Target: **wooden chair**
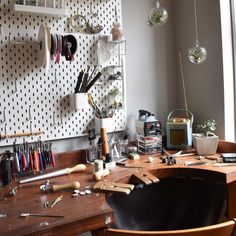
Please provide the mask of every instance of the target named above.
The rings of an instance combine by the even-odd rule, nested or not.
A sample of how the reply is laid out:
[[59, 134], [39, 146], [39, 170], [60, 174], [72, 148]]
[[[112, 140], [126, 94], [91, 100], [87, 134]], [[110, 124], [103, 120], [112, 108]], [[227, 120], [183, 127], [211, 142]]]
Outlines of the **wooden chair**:
[[144, 231], [126, 230], [114, 229], [110, 228], [97, 230], [93, 235], [98, 236], [236, 236], [235, 227], [235, 223], [236, 219], [232, 220], [230, 220], [226, 222], [213, 225], [209, 226], [201, 227], [197, 228], [180, 230], [160, 231]]

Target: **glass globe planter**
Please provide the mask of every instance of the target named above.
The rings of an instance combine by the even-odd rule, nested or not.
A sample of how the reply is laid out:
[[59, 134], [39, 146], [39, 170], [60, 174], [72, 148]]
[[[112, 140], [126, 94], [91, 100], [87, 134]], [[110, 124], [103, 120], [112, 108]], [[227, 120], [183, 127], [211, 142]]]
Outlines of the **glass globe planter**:
[[165, 8], [161, 7], [160, 6], [159, 0], [158, 2], [157, 0], [156, 7], [152, 8], [149, 13], [149, 22], [151, 26], [155, 26], [158, 27], [164, 25], [168, 19], [168, 13]]
[[191, 62], [195, 64], [200, 64], [204, 62], [206, 60], [207, 56], [207, 51], [204, 47], [200, 47], [199, 44], [196, 44], [196, 46], [192, 48], [191, 47], [188, 51], [188, 57], [190, 61]]

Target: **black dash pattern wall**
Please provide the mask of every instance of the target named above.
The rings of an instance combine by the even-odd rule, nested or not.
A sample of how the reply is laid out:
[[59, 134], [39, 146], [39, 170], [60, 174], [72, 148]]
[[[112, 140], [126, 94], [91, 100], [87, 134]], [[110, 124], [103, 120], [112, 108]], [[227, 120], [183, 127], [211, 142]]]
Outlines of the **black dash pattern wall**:
[[[58, 17], [31, 13], [15, 12], [11, 10], [13, 2], [9, 0], [0, 0], [0, 7], [0, 109], [0, 128], [1, 136], [21, 133], [25, 133], [43, 130], [44, 134], [40, 135], [41, 140], [55, 140], [86, 135], [89, 128], [94, 127], [94, 111], [92, 107], [85, 109], [76, 110], [71, 109], [69, 101], [69, 94], [73, 93], [79, 73], [82, 69], [86, 70], [89, 65], [92, 69], [98, 62], [96, 48], [97, 42], [101, 34], [110, 34], [112, 25], [116, 18], [115, 9], [116, 7], [118, 20], [121, 22], [121, 0], [65, 0], [65, 7], [69, 13], [68, 17]], [[47, 25], [51, 33], [64, 34], [72, 34], [77, 38], [78, 46], [74, 61], [70, 62], [62, 58], [58, 64], [51, 60], [48, 72], [46, 72], [44, 67], [40, 66], [37, 53], [38, 47], [38, 33], [41, 24]], [[116, 132], [126, 128], [125, 87], [124, 59], [119, 52], [114, 54], [109, 65], [117, 64], [121, 65], [122, 75], [122, 80], [109, 81], [104, 74], [101, 78], [89, 92], [93, 96], [94, 100], [100, 108], [109, 106], [109, 100], [106, 95], [113, 88], [118, 87], [122, 92], [124, 100], [121, 109], [115, 110], [114, 116], [114, 124]], [[86, 15], [92, 11], [98, 13], [97, 17], [104, 30], [99, 34], [88, 34], [72, 32], [68, 23], [68, 18], [74, 15], [79, 14]], [[0, 146], [5, 146], [13, 144], [13, 142], [22, 143], [24, 138], [26, 142], [33, 142], [39, 139], [39, 136], [34, 136], [6, 138], [0, 140]]]

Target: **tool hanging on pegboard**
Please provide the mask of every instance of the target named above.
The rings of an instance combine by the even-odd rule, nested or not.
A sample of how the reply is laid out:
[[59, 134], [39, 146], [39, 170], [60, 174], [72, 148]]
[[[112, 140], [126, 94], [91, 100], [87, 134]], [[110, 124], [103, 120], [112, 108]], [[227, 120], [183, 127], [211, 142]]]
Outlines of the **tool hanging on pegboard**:
[[45, 142], [39, 141], [32, 144], [30, 144], [26, 142], [23, 142], [23, 144], [17, 145], [14, 143], [13, 148], [13, 154], [15, 165], [15, 171], [21, 175], [25, 172], [30, 171], [34, 171], [38, 172], [46, 170], [49, 166], [51, 167], [55, 167], [55, 159], [54, 154], [52, 149], [52, 145], [53, 144]]

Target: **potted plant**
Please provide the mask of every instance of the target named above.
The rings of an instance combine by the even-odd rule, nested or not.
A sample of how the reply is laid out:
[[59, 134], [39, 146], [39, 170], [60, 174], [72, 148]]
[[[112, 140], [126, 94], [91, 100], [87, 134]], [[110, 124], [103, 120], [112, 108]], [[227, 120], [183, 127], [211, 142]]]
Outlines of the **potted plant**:
[[211, 155], [215, 154], [217, 149], [219, 138], [219, 137], [215, 135], [216, 125], [216, 124], [215, 120], [211, 119], [209, 119], [201, 124], [197, 125], [196, 129], [198, 133], [194, 134], [193, 135], [193, 144], [195, 148], [198, 155]]

